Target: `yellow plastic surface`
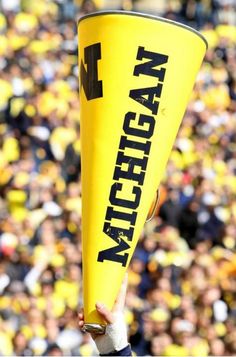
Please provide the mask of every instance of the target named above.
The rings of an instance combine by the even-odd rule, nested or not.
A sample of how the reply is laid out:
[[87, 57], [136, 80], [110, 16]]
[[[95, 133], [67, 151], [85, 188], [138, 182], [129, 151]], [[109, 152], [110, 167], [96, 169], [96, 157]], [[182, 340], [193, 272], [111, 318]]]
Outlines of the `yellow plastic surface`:
[[[80, 90], [81, 112], [82, 197], [83, 278], [85, 323], [103, 323], [96, 313], [95, 304], [98, 300], [112, 308], [126, 270], [133, 254], [153, 199], [164, 173], [167, 162], [187, 105], [194, 83], [206, 50], [206, 43], [203, 37], [195, 31], [176, 23], [159, 18], [138, 14], [122, 12], [95, 13], [80, 20], [78, 28], [79, 43]], [[112, 210], [119, 213], [116, 219]]]

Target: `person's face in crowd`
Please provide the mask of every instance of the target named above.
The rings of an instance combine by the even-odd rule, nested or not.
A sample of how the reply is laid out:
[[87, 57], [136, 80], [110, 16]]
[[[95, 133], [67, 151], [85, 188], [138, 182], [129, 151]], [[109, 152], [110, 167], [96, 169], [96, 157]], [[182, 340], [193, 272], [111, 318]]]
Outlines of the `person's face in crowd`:
[[73, 211], [72, 211], [69, 216], [70, 221], [78, 226], [78, 227], [81, 226], [81, 217], [77, 212]]
[[206, 332], [208, 329], [208, 328], [211, 324], [210, 317], [205, 314], [200, 310], [198, 317], [198, 330], [202, 329], [203, 330], [204, 330], [206, 334]]
[[154, 252], [157, 246], [157, 242], [154, 237], [145, 237], [145, 239], [143, 241], [143, 246], [145, 250], [146, 251], [151, 253]]
[[165, 348], [172, 343], [172, 338], [167, 334], [164, 333], [154, 337], [153, 338], [151, 341], [151, 352], [153, 356], [162, 356]]
[[4, 261], [0, 261], [0, 276], [3, 274], [5, 274], [5, 270], [6, 262]]
[[41, 285], [42, 293], [43, 296], [48, 298], [52, 295], [54, 290], [53, 285], [53, 281], [43, 281]]
[[42, 325], [44, 322], [44, 317], [42, 312], [36, 308], [31, 308], [28, 313], [27, 316], [28, 316], [29, 324], [34, 325]]
[[43, 203], [53, 201], [53, 194], [51, 188], [42, 188], [40, 194], [40, 201]]
[[81, 193], [81, 189], [79, 185], [76, 183], [73, 182], [69, 184], [68, 187], [68, 196], [71, 197], [80, 197]]
[[154, 336], [158, 335], [167, 331], [168, 327], [168, 321], [153, 321], [153, 332]]
[[56, 347], [51, 348], [49, 352], [49, 355], [52, 356], [63, 356], [63, 352], [59, 347], [55, 346]]
[[166, 291], [170, 292], [171, 290], [171, 285], [169, 280], [165, 278], [162, 278], [157, 281], [157, 285], [158, 289], [162, 291]]
[[82, 5], [82, 11], [86, 14], [90, 13], [94, 11], [96, 11], [96, 7], [93, 1], [91, 0], [85, 0]]
[[50, 233], [48, 232], [53, 232], [54, 230], [54, 224], [52, 220], [52, 219], [49, 218], [45, 220], [41, 225], [41, 229], [42, 235], [45, 234]]
[[195, 264], [191, 267], [190, 268], [187, 274], [187, 279], [185, 280], [189, 281], [189, 282], [194, 290], [196, 290], [200, 292], [205, 290], [208, 286], [208, 282], [205, 275], [204, 269], [200, 266]]
[[171, 280], [172, 272], [171, 268], [172, 267], [168, 266], [164, 268], [163, 267], [162, 275], [162, 279], [163, 277], [166, 281], [166, 278], [169, 282]]
[[[231, 332], [228, 337], [230, 350], [234, 356], [236, 352], [236, 330], [234, 329], [235, 330]], [[234, 327], [235, 329], [235, 326]]]
[[155, 307], [156, 306], [161, 306], [166, 307], [167, 305], [167, 303], [165, 297], [163, 296], [163, 292], [161, 291], [157, 288], [153, 288], [147, 292], [147, 299], [150, 305]]
[[207, 290], [203, 295], [202, 302], [204, 306], [212, 306], [213, 303], [220, 298], [221, 293], [219, 288], [217, 287], [213, 287], [208, 289]]
[[13, 339], [13, 343], [15, 351], [17, 351], [18, 354], [21, 354], [26, 348], [28, 343], [26, 338], [24, 334], [20, 331], [19, 332], [18, 331]]
[[171, 190], [170, 190], [168, 194], [169, 196], [169, 200], [173, 202], [178, 202], [179, 200], [179, 192], [177, 190], [173, 189]]
[[66, 326], [68, 327], [77, 329], [78, 327], [78, 319], [77, 312], [69, 308], [66, 308], [64, 315], [60, 318], [60, 326]]
[[224, 342], [218, 338], [214, 339], [210, 342], [210, 353], [208, 354], [215, 356], [224, 356], [225, 354], [225, 349]]
[[74, 244], [68, 242], [65, 247], [64, 254], [65, 257], [68, 262], [68, 263], [72, 263], [76, 264], [81, 261], [81, 256], [80, 252], [76, 249], [75, 248]]
[[80, 282], [81, 280], [81, 271], [78, 265], [74, 264], [70, 264], [69, 267], [68, 271], [68, 275], [69, 279], [75, 282]]
[[137, 285], [133, 285], [129, 284], [129, 285], [126, 296], [126, 305], [128, 309], [133, 309], [136, 304], [136, 302], [140, 303], [140, 298], [138, 296], [138, 292]]
[[53, 274], [52, 270], [48, 269], [46, 269], [41, 276], [41, 280], [42, 282], [45, 281], [45, 282], [49, 281], [53, 281]]
[[189, 342], [192, 341], [195, 330], [195, 327], [190, 321], [179, 318], [174, 318], [171, 322], [171, 328], [170, 326], [171, 334], [173, 337], [174, 335], [175, 342], [179, 344], [180, 345], [187, 346], [191, 343]]
[[19, 291], [17, 292], [13, 292], [12, 299], [12, 303], [15, 303], [20, 308], [23, 313], [27, 312], [30, 306], [30, 301], [29, 297], [25, 291]]
[[181, 310], [185, 311], [189, 309], [193, 308], [193, 301], [192, 297], [191, 297], [188, 295], [184, 295], [181, 300], [181, 304], [180, 306]]
[[206, 272], [209, 280], [210, 279], [216, 277], [218, 273], [218, 268], [216, 263], [215, 262], [211, 262], [211, 264], [209, 264], [206, 268]]
[[196, 325], [198, 318], [197, 312], [196, 309], [192, 308], [188, 308], [188, 310], [187, 308], [183, 314], [183, 318], [190, 322], [194, 325]]
[[47, 234], [43, 234], [42, 232], [41, 237], [42, 245], [44, 245], [46, 247], [50, 247], [55, 245], [56, 239], [55, 235], [53, 231], [48, 231]]
[[53, 274], [51, 270], [45, 270], [41, 277], [41, 282], [42, 296], [46, 296], [48, 297], [53, 293], [54, 289], [54, 279]]
[[189, 205], [189, 210], [192, 212], [198, 212], [199, 208], [199, 204], [196, 200], [192, 200]]
[[131, 262], [130, 267], [132, 271], [138, 274], [141, 274], [145, 269], [145, 264], [141, 259], [134, 257]]
[[216, 330], [214, 325], [210, 325], [209, 327], [208, 325], [208, 328], [206, 332], [206, 337], [208, 341], [211, 341], [216, 339], [217, 337]]
[[204, 241], [200, 241], [200, 242], [196, 244], [195, 249], [196, 253], [200, 254], [204, 254], [207, 253], [207, 255], [212, 244], [210, 240], [206, 240]]
[[236, 225], [232, 223], [230, 225], [230, 223], [226, 226], [225, 230], [225, 234], [226, 236], [230, 236], [235, 237], [236, 235]]
[[56, 232], [61, 232], [66, 229], [66, 224], [65, 217], [61, 217], [57, 218], [54, 222], [54, 225]]
[[56, 339], [59, 333], [58, 321], [54, 318], [49, 318], [45, 320], [45, 325], [47, 332], [47, 339], [51, 342], [57, 341], [56, 340]]
[[147, 314], [143, 314], [143, 318], [142, 323], [143, 331], [145, 339], [148, 340], [152, 338], [153, 334], [153, 321], [147, 316], [145, 315]]

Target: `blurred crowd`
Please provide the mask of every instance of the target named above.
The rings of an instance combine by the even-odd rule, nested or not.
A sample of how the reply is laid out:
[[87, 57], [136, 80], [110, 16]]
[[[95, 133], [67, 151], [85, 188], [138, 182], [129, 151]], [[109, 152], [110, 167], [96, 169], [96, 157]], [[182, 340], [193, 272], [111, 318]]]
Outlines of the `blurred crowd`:
[[[99, 9], [100, 1], [24, 0], [0, 0], [0, 355], [70, 355], [89, 356], [97, 353], [90, 337], [78, 330], [77, 312], [81, 302], [81, 233], [80, 133], [78, 89], [77, 42], [76, 20], [83, 15]], [[129, 269], [129, 285], [125, 312], [132, 348], [137, 355], [158, 356], [213, 356], [236, 355], [236, 177], [236, 0], [175, 0], [167, 1], [160, 15], [179, 21], [199, 29], [208, 41], [209, 47], [166, 170], [166, 174], [161, 187], [158, 211], [153, 220], [146, 224]], [[120, 8], [132, 10], [142, 1], [120, 1]]]

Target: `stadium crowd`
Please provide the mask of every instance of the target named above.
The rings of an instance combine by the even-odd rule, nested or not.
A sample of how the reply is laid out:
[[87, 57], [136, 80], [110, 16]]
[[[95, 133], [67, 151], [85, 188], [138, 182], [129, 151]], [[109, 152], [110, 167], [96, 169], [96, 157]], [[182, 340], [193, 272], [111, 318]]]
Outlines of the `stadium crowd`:
[[[0, 355], [72, 355], [89, 356], [97, 353], [90, 336], [79, 331], [77, 314], [81, 301], [81, 223], [80, 142], [76, 19], [89, 12], [97, 10], [96, 4], [89, 0], [78, 2], [54, 0], [0, 0]], [[162, 184], [158, 212], [154, 219], [146, 224], [130, 266], [125, 316], [129, 329], [129, 336], [133, 351], [138, 355], [163, 356], [217, 356], [236, 355], [236, 177], [236, 0], [176, 0], [170, 1], [162, 16], [185, 23], [200, 30], [208, 41], [209, 47], [166, 170], [166, 174]], [[137, 0], [128, 2], [134, 9]]]

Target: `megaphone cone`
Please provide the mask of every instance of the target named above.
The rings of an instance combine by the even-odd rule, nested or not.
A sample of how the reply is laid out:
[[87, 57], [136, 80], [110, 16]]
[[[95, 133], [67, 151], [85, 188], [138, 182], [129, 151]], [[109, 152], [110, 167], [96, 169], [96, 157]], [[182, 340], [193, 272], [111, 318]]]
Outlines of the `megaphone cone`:
[[137, 243], [154, 196], [161, 180], [193, 87], [195, 79], [206, 51], [206, 42], [199, 33], [183, 25], [157, 17], [134, 13], [113, 11], [91, 14], [81, 19], [78, 26], [79, 41], [80, 94], [81, 108], [82, 200], [83, 280], [84, 293], [85, 326], [92, 328], [105, 324], [96, 312], [95, 305], [98, 300], [111, 309]]

